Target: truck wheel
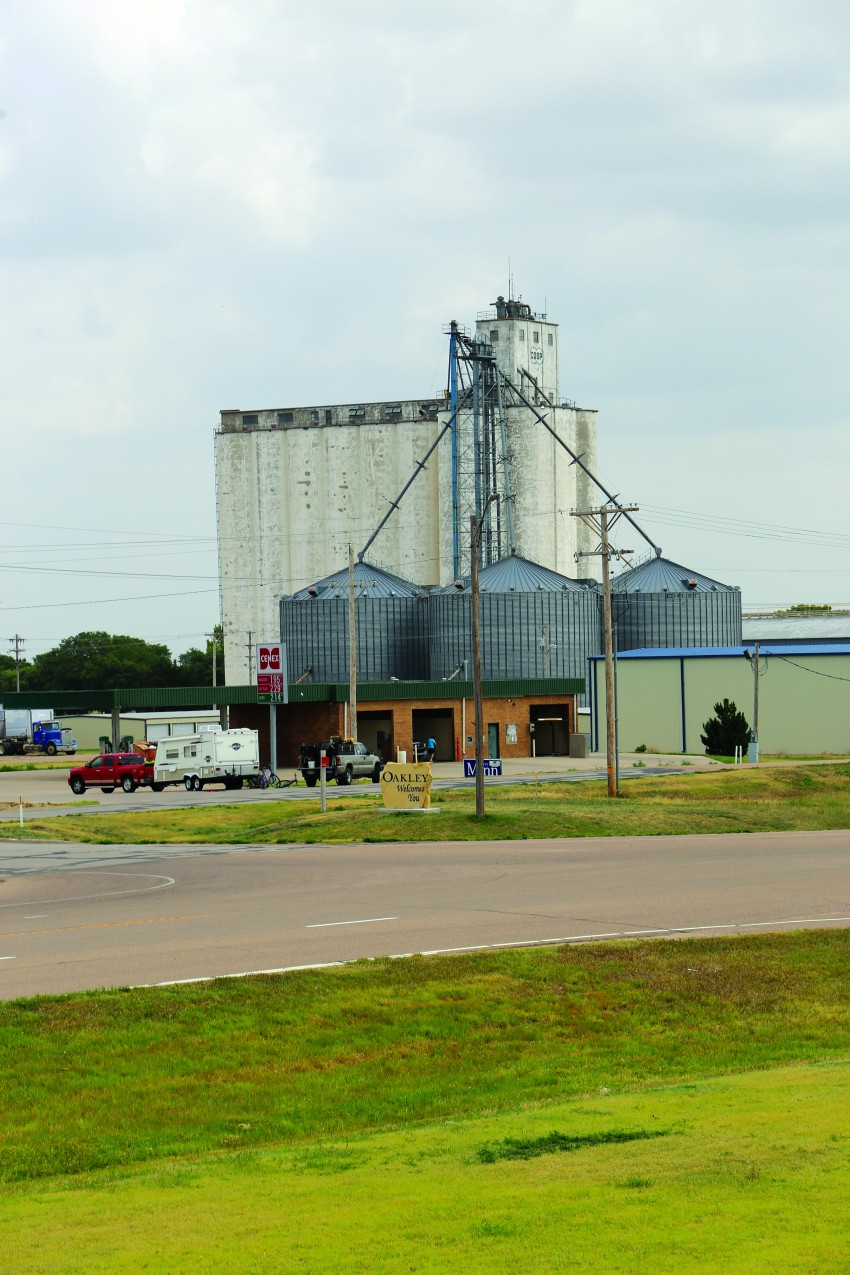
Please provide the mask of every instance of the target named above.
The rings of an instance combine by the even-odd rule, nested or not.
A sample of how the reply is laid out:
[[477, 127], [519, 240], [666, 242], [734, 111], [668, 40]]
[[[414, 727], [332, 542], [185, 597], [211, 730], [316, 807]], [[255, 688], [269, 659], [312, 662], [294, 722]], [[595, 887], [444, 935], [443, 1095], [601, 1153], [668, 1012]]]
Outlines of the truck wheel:
[[49, 742], [45, 747], [46, 754], [51, 756], [55, 755], [57, 751], [57, 745], [53, 742]]
[[135, 792], [137, 785], [131, 775], [125, 775], [122, 781], [122, 788], [124, 792], [129, 794]]
[[187, 791], [193, 791], [193, 778], [187, 774], [184, 778], [184, 786]]
[[317, 785], [318, 780], [317, 776], [309, 774], [304, 776], [306, 786], [313, 788]]
[[373, 783], [376, 784], [380, 782], [381, 768], [380, 763], [376, 763], [373, 770], [371, 778]]
[[152, 791], [158, 793], [163, 791], [165, 787], [165, 783], [152, 783], [151, 786]]
[[353, 777], [353, 769], [350, 764], [345, 767], [345, 771], [338, 775], [337, 780], [337, 786], [347, 786], [351, 785]]
[[80, 795], [84, 793], [86, 788], [84, 780], [79, 776], [74, 776], [70, 782], [70, 786], [73, 793]]
[[101, 791], [108, 794], [114, 792], [114, 787], [101, 787]]
[[204, 786], [204, 782], [199, 776], [195, 776], [193, 780], [193, 787], [194, 791], [199, 792], [203, 790]]

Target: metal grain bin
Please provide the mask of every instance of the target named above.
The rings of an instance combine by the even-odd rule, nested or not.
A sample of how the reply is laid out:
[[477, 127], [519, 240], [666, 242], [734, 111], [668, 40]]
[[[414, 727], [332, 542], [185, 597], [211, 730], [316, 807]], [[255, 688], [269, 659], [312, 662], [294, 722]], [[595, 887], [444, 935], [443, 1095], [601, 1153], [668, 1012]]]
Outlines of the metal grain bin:
[[[354, 565], [358, 680], [365, 682], [427, 678], [428, 630], [426, 590], [364, 562]], [[349, 679], [349, 625], [348, 572], [346, 568], [280, 601], [281, 640], [286, 643], [291, 682], [297, 680], [310, 668], [309, 681], [334, 683], [345, 682]]]
[[617, 649], [621, 651], [648, 648], [734, 646], [742, 643], [741, 599], [740, 588], [723, 584], [662, 557], [656, 557], [620, 574], [612, 580], [612, 616], [616, 626]]
[[[522, 558], [510, 557], [481, 569], [479, 576], [482, 677], [486, 679], [550, 677], [587, 678], [587, 657], [599, 652], [599, 596], [593, 583], [577, 582]], [[428, 601], [430, 616], [430, 667], [433, 680], [451, 676], [463, 661], [467, 661], [467, 675], [471, 677], [471, 609], [470, 583], [468, 578], [457, 584], [433, 593]]]

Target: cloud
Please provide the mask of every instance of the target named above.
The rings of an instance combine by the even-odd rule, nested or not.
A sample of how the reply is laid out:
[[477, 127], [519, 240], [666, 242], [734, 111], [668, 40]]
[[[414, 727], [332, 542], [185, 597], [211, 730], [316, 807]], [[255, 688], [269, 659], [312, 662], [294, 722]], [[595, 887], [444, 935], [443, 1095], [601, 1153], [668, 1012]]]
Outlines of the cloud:
[[[810, 492], [819, 464], [833, 476], [846, 465], [847, 337], [848, 9], [837, 2], [652, 0], [496, 0], [409, 7], [386, 1], [237, 4], [232, 0], [66, 4], [66, 0], [37, 0], [8, 14], [0, 57], [0, 289], [0, 337], [9, 362], [2, 389], [8, 463], [39, 474], [39, 487], [62, 525], [91, 525], [91, 509], [180, 531], [215, 530], [210, 436], [220, 407], [352, 401], [432, 392], [444, 379], [444, 322], [468, 322], [506, 286], [509, 256], [519, 291], [562, 324], [562, 391], [600, 410], [600, 457], [618, 490], [628, 478], [634, 500], [687, 488], [691, 499], [777, 522], [778, 476], [798, 467], [785, 441], [799, 431]], [[216, 615], [213, 595], [200, 622], [190, 601], [115, 609], [115, 625], [208, 627]], [[709, 492], [687, 487], [701, 447], [726, 474]], [[45, 581], [14, 579], [5, 594], [22, 606], [45, 600]], [[742, 542], [755, 600], [775, 579], [757, 576], [758, 553]], [[753, 454], [769, 457], [769, 482], [753, 474]], [[810, 520], [834, 516], [815, 501]]]

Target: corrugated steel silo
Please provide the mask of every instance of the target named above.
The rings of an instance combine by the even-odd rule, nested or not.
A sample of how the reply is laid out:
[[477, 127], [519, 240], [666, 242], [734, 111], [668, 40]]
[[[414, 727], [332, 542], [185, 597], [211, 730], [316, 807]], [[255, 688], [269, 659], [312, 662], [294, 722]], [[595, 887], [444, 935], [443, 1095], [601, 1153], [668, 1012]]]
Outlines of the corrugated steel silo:
[[[428, 629], [426, 589], [361, 561], [354, 568], [358, 681], [427, 679]], [[294, 682], [309, 668], [309, 681], [335, 683], [349, 680], [349, 574], [346, 568], [280, 601], [281, 640], [286, 642], [290, 677]]]
[[732, 646], [742, 644], [740, 588], [723, 584], [662, 557], [656, 557], [622, 573], [612, 580], [612, 616], [616, 626], [617, 649], [621, 651], [646, 648]]
[[[483, 568], [479, 572], [482, 675], [485, 679], [552, 677], [587, 677], [587, 656], [599, 653], [599, 596], [593, 582], [578, 582], [515, 555]], [[471, 591], [469, 579], [435, 592], [428, 599], [430, 615], [430, 667], [433, 680], [449, 677], [465, 659], [468, 663], [467, 674], [471, 677]]]

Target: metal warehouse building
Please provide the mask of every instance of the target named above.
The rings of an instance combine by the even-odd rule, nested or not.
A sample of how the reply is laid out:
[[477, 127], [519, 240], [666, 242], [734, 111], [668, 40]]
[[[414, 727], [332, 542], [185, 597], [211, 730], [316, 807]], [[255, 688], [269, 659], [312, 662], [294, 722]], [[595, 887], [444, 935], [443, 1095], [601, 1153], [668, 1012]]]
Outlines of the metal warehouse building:
[[[621, 654], [617, 661], [617, 718], [620, 750], [631, 751], [642, 744], [667, 753], [704, 753], [700, 738], [705, 720], [714, 715], [714, 703], [726, 698], [735, 702], [752, 726], [754, 682], [753, 663], [745, 657], [746, 646], [710, 647], [677, 647], [632, 651]], [[759, 740], [761, 753], [850, 755], [850, 645], [800, 645], [761, 648], [759, 663]], [[603, 657], [589, 659], [589, 691], [591, 706], [591, 746], [595, 751], [605, 747], [606, 718]]]

